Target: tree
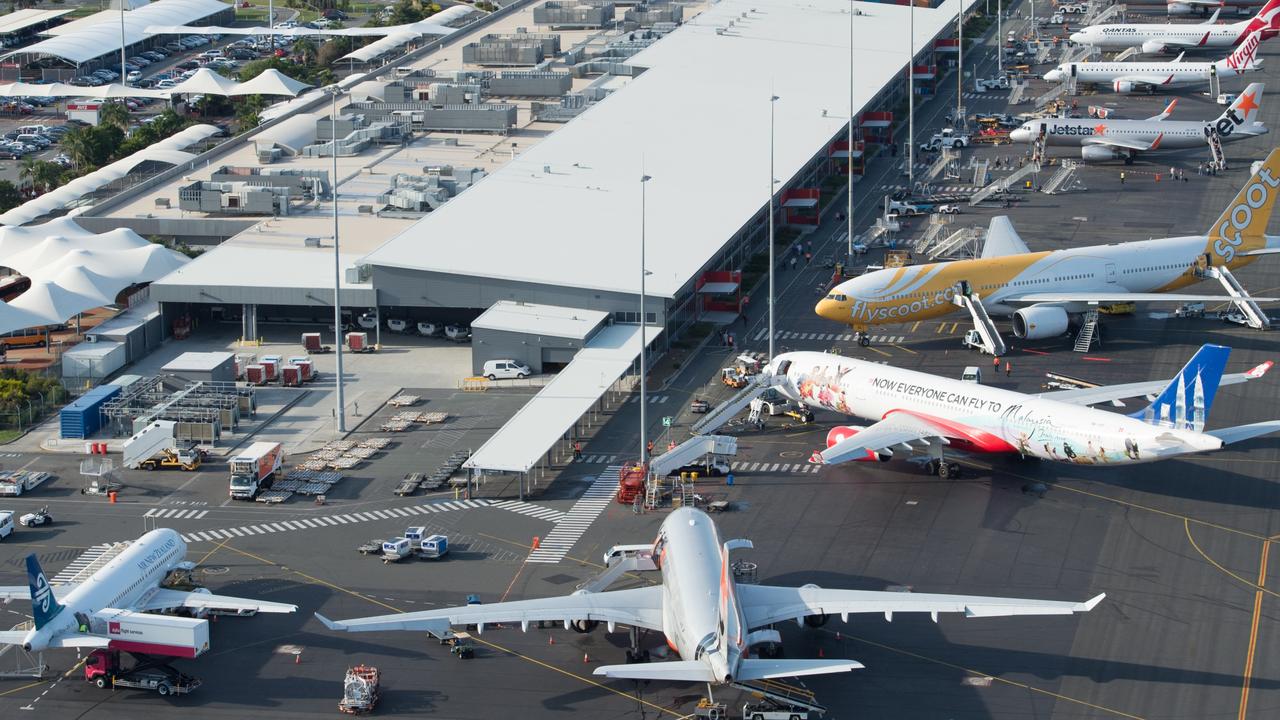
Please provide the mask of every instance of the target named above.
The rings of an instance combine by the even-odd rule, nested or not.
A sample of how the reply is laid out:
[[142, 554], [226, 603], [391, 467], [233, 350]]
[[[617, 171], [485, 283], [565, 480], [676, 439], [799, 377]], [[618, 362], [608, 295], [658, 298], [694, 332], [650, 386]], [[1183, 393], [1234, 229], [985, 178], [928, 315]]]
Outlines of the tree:
[[338, 38], [324, 43], [319, 49], [317, 56], [317, 63], [322, 66], [326, 67], [330, 67], [340, 58], [350, 52], [350, 42], [348, 38]]
[[131, 117], [127, 106], [121, 102], [105, 102], [100, 106], [99, 115], [99, 125], [104, 125], [117, 127], [123, 132], [128, 132], [131, 121]]
[[0, 180], [0, 212], [5, 212], [21, 204], [23, 200], [17, 187], [11, 181], [5, 180]]
[[299, 37], [293, 44], [291, 48], [293, 54], [299, 57], [304, 65], [310, 65], [315, 61], [317, 50], [315, 43], [310, 38], [304, 37]]
[[125, 134], [120, 128], [113, 126], [99, 126], [97, 127], [78, 127], [66, 133], [62, 141], [63, 150], [79, 168], [99, 167], [105, 164], [122, 149]]

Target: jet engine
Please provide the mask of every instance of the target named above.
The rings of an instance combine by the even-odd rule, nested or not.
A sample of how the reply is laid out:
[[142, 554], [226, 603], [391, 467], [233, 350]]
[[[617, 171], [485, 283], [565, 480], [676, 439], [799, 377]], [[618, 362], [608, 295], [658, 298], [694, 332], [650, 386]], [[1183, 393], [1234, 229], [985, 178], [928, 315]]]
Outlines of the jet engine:
[[1086, 145], [1081, 148], [1081, 156], [1086, 161], [1105, 161], [1122, 158], [1127, 158], [1127, 153], [1122, 153], [1107, 146], [1095, 145]]
[[586, 634], [591, 632], [599, 625], [598, 621], [585, 619], [572, 620], [569, 627], [574, 631], [581, 634]]
[[[829, 615], [825, 613], [805, 616], [803, 621], [806, 626], [812, 628], [818, 628], [823, 626], [829, 621]], [[803, 586], [801, 589], [821, 589], [818, 585], [810, 583]]]
[[1169, 2], [1167, 5], [1167, 14], [1171, 16], [1180, 16], [1192, 14], [1193, 10], [1192, 6], [1186, 3], [1176, 2]]
[[1141, 46], [1143, 54], [1156, 54], [1164, 51], [1166, 46], [1163, 42], [1156, 40], [1147, 40]]
[[1035, 305], [1014, 312], [1012, 319], [1013, 330], [1016, 337], [1024, 339], [1043, 339], [1061, 336], [1067, 332], [1069, 325], [1069, 318], [1067, 312], [1060, 307]]
[[[826, 447], [830, 448], [842, 441], [853, 436], [866, 428], [862, 426], [838, 426], [831, 429], [828, 433], [826, 440]], [[879, 453], [868, 449], [866, 457], [859, 458], [853, 461], [877, 461], [886, 462], [891, 459], [889, 455]]]
[[1113, 82], [1113, 88], [1116, 93], [1127, 94], [1137, 91], [1138, 85], [1132, 81], [1122, 80], [1117, 80]]

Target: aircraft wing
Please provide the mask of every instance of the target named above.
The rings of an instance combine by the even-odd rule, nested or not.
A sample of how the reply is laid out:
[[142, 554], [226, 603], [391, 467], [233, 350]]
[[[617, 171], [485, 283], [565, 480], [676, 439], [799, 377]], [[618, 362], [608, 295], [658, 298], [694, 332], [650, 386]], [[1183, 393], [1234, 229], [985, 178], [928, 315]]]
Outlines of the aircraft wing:
[[229, 596], [164, 589], [158, 589], [145, 598], [142, 603], [132, 609], [138, 611], [149, 611], [176, 608], [210, 609], [278, 613], [291, 613], [297, 610], [297, 605], [263, 601]]
[[1008, 216], [1001, 216], [992, 217], [984, 246], [981, 253], [982, 258], [996, 257], [1028, 253], [1029, 249], [1014, 228]]
[[812, 586], [800, 587], [785, 587], [758, 585], [738, 585], [737, 593], [749, 627], [754, 628], [788, 620], [799, 620], [808, 615], [840, 615], [843, 621], [850, 614], [876, 613], [885, 615], [887, 619], [898, 612], [928, 612], [935, 617], [940, 613], [962, 613], [967, 617], [989, 617], [1023, 615], [1065, 615], [1090, 611], [1106, 596], [1102, 593], [1084, 603], [1009, 598], [902, 592], [825, 589]]
[[520, 623], [522, 627], [528, 623], [541, 620], [567, 623], [576, 620], [590, 620], [616, 623], [656, 630], [662, 630], [662, 588], [657, 586], [634, 589], [485, 604], [469, 605], [434, 610], [369, 617], [342, 621], [332, 621], [317, 613], [316, 617], [329, 629], [348, 632], [364, 632], [394, 630], [426, 631], [438, 636], [446, 634], [451, 626], [474, 624]]
[[1150, 142], [1142, 142], [1122, 139], [1114, 137], [1102, 136], [1094, 136], [1083, 138], [1082, 143], [1086, 145], [1102, 145], [1138, 151], [1146, 151], [1156, 148], [1162, 140], [1162, 134], [1154, 140]]
[[[1181, 302], [1233, 302], [1233, 297], [1220, 295], [1163, 293], [1132, 293], [1121, 291], [1088, 291], [1084, 292], [1036, 292], [1002, 298], [1002, 302], [1025, 303], [1062, 303], [1079, 302], [1100, 304], [1117, 303]], [[1264, 303], [1280, 302], [1280, 298], [1270, 297], [1251, 297], [1253, 301]]]
[[949, 428], [921, 416], [904, 412], [893, 412], [880, 421], [868, 427], [820, 452], [815, 452], [810, 462], [824, 464], [834, 464], [866, 458], [869, 454], [887, 450], [896, 445], [905, 445], [909, 448], [911, 442], [936, 437], [945, 438], [950, 434], [954, 437], [955, 433]]
[[1127, 76], [1117, 77], [1114, 81], [1119, 82], [1123, 81], [1132, 83], [1139, 86], [1159, 86], [1167, 84], [1172, 81], [1173, 75], [1129, 75]]
[[[1035, 397], [1084, 406], [1161, 393], [1172, 381], [1168, 379], [1158, 380], [1054, 391], [1040, 394]], [[1247, 372], [1222, 375], [1219, 386], [1233, 385], [1260, 378], [1272, 367], [1273, 363], [1268, 361], [1253, 368]], [[1227, 443], [1248, 438], [1228, 439], [1219, 435]]]
[[1205, 434], [1219, 438], [1225, 445], [1246, 440], [1280, 431], [1280, 420], [1272, 420], [1216, 430], [1206, 430]]

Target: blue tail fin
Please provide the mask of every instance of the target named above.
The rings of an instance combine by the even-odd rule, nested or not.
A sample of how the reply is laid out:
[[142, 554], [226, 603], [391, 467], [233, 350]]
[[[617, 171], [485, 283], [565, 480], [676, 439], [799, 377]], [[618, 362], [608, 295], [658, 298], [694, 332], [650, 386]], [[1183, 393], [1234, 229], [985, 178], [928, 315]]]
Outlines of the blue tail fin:
[[1202, 431], [1206, 422], [1231, 349], [1225, 346], [1205, 344], [1200, 349], [1169, 383], [1152, 404], [1143, 410], [1130, 415], [1149, 424], [1198, 431]]
[[26, 562], [28, 580], [32, 601], [34, 622], [37, 630], [43, 627], [47, 624], [62, 611], [63, 606], [58, 603], [48, 582], [34, 554], [27, 555]]

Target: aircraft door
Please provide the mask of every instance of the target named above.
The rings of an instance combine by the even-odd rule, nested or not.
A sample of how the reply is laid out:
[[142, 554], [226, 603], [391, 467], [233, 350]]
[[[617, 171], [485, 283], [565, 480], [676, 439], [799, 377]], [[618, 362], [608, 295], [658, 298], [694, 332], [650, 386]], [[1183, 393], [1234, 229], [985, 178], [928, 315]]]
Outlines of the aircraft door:
[[1113, 283], [1116, 281], [1116, 265], [1113, 263], [1107, 263], [1105, 266], [1106, 278], [1106, 282]]

